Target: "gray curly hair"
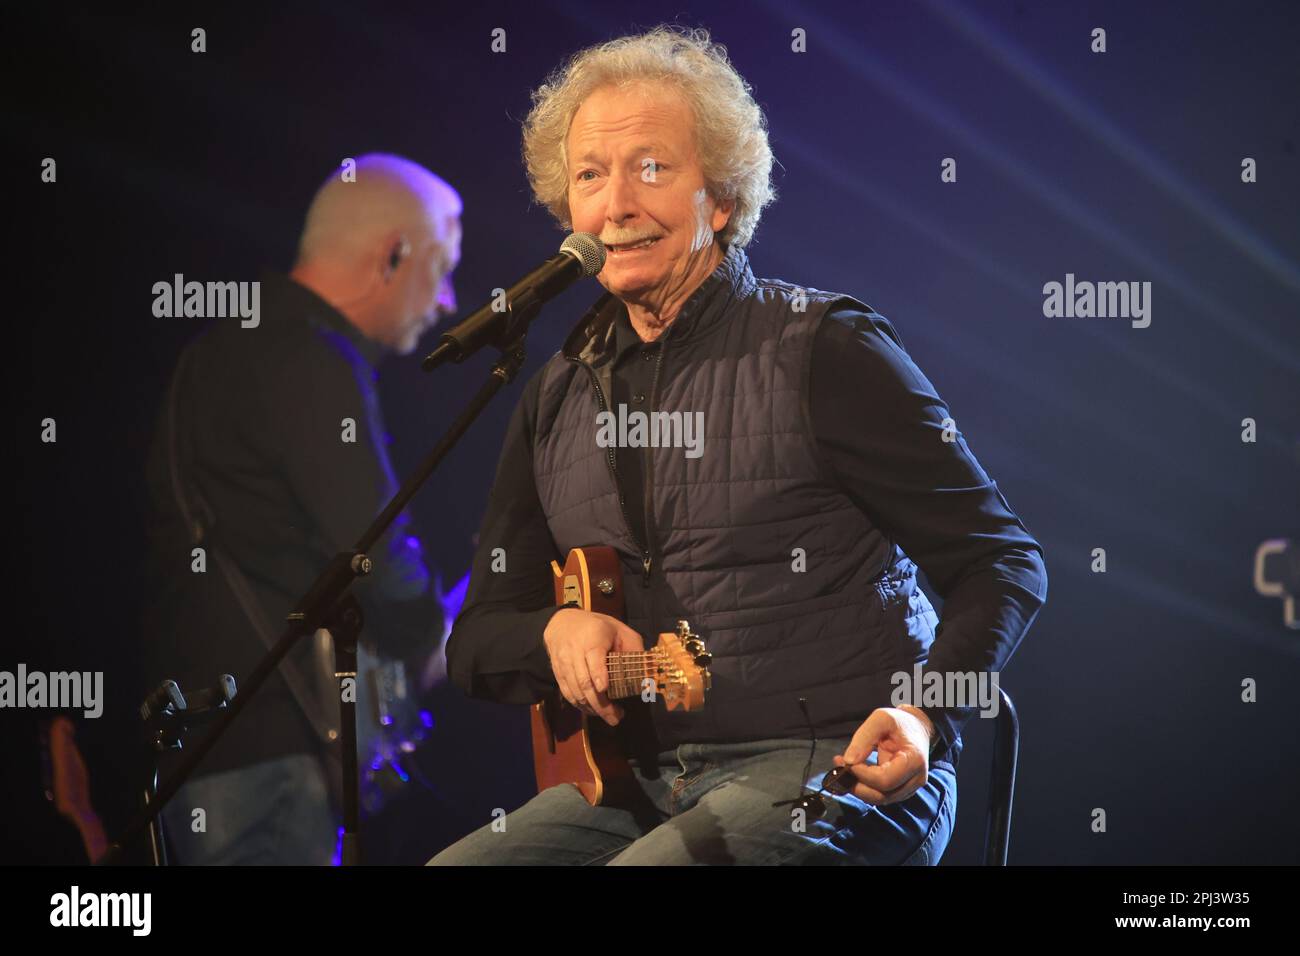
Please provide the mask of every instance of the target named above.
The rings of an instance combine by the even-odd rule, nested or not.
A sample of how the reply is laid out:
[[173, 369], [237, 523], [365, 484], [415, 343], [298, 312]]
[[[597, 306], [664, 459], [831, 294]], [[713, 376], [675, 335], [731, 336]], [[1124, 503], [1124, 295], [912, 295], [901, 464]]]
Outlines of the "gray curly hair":
[[764, 114], [753, 98], [750, 87], [729, 62], [725, 46], [713, 43], [707, 30], [660, 25], [646, 33], [619, 38], [579, 51], [532, 93], [532, 108], [523, 126], [523, 156], [529, 180], [538, 203], [546, 207], [565, 230], [572, 228], [568, 199], [567, 138], [572, 119], [584, 100], [598, 88], [646, 81], [671, 83], [683, 94], [695, 117], [695, 142], [707, 190], [716, 202], [735, 201], [735, 209], [716, 239], [723, 245], [745, 247], [752, 237], [764, 207], [776, 198], [770, 179], [773, 160]]

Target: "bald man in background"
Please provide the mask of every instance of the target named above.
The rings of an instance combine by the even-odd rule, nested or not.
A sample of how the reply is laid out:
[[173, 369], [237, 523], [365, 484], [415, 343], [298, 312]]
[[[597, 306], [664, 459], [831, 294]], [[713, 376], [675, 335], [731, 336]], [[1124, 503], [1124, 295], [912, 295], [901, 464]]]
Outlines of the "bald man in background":
[[[278, 634], [289, 611], [336, 552], [348, 550], [397, 489], [376, 389], [376, 365], [386, 353], [410, 354], [423, 334], [456, 308], [451, 276], [460, 258], [460, 197], [446, 182], [417, 164], [396, 156], [371, 153], [336, 171], [319, 189], [308, 211], [295, 263], [288, 275], [266, 272], [261, 279], [261, 321], [246, 329], [238, 320], [216, 319], [182, 354], [161, 412], [147, 464], [152, 515], [146, 597], [144, 681], [149, 689], [171, 677], [187, 692], [211, 685], [219, 673], [245, 678]], [[324, 864], [331, 861], [337, 827], [338, 705], [321, 662], [319, 638], [302, 640], [163, 812], [173, 862], [185, 864]], [[444, 624], [438, 594], [404, 514], [371, 553], [375, 570], [353, 588], [365, 611], [364, 635], [386, 656], [405, 660], [424, 690], [445, 677]], [[194, 571], [193, 548], [206, 549], [206, 569]]]

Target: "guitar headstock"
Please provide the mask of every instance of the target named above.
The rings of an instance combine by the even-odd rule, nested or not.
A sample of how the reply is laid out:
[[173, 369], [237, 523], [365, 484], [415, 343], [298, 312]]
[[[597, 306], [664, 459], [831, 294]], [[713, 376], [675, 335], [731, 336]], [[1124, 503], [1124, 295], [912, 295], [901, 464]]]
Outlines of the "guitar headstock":
[[654, 671], [658, 694], [662, 696], [668, 710], [682, 709], [688, 711], [698, 710], [704, 705], [705, 692], [711, 687], [711, 677], [708, 668], [712, 660], [699, 636], [691, 631], [688, 621], [678, 620], [675, 633], [662, 633], [651, 653], [655, 656]]

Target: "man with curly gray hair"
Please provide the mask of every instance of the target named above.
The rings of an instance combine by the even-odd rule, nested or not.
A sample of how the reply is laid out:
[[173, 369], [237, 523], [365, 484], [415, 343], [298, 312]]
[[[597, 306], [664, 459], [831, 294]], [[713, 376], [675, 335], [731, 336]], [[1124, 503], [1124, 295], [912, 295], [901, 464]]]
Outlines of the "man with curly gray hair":
[[[536, 197], [563, 227], [599, 236], [608, 254], [599, 278], [606, 291], [527, 386], [510, 424], [475, 555], [467, 601], [446, 646], [451, 679], [472, 696], [525, 705], [550, 698], [613, 726], [632, 773], [593, 806], [574, 785], [551, 786], [510, 814], [504, 828], [491, 822], [437, 855], [431, 863], [822, 863], [937, 863], [953, 830], [961, 727], [975, 713], [974, 701], [920, 693], [935, 678], [997, 676], [1046, 599], [1042, 552], [954, 428], [947, 407], [904, 350], [891, 322], [850, 296], [754, 277], [744, 252], [773, 193], [767, 127], [748, 85], [705, 31], [661, 27], [579, 52], [537, 90], [524, 126], [523, 155]], [[712, 683], [702, 711], [669, 711], [653, 699], [612, 698], [610, 653], [639, 651], [686, 619], [711, 653]], [[554, 607], [551, 562], [595, 544], [614, 548], [623, 569], [625, 620], [573, 606]], [[943, 624], [917, 583], [918, 563], [946, 602]]]
[[537, 201], [548, 209], [564, 229], [597, 233], [607, 247], [607, 264], [598, 279], [629, 306], [634, 327], [651, 341], [668, 325], [680, 304], [719, 265], [725, 247], [743, 248], [750, 242], [764, 207], [775, 197], [770, 181], [772, 161], [764, 117], [745, 82], [703, 31], [681, 32], [662, 27], [644, 35], [625, 37], [582, 52], [534, 93], [534, 106], [525, 123], [522, 153]]

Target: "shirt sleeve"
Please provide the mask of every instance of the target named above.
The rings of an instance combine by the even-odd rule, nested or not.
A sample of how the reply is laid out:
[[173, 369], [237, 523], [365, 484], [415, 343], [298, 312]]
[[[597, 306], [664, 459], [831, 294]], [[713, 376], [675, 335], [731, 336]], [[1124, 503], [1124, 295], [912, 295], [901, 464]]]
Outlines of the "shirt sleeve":
[[[880, 314], [841, 309], [830, 312], [820, 324], [813, 346], [809, 393], [810, 410], [816, 440], [838, 483], [859, 508], [920, 567], [945, 604], [924, 672], [997, 672], [1006, 664], [1046, 600], [1047, 580], [1042, 550], [975, 458], [942, 398], [904, 349], [891, 323]], [[940, 738], [939, 750], [949, 749], [977, 708], [924, 707]]]
[[543, 639], [545, 628], [556, 611], [551, 561], [560, 559], [537, 493], [533, 474], [532, 441], [541, 377], [540, 371], [528, 383], [510, 421], [478, 538], [465, 604], [455, 622], [447, 646], [448, 671], [452, 681], [470, 696], [517, 704], [534, 704], [557, 687]]

